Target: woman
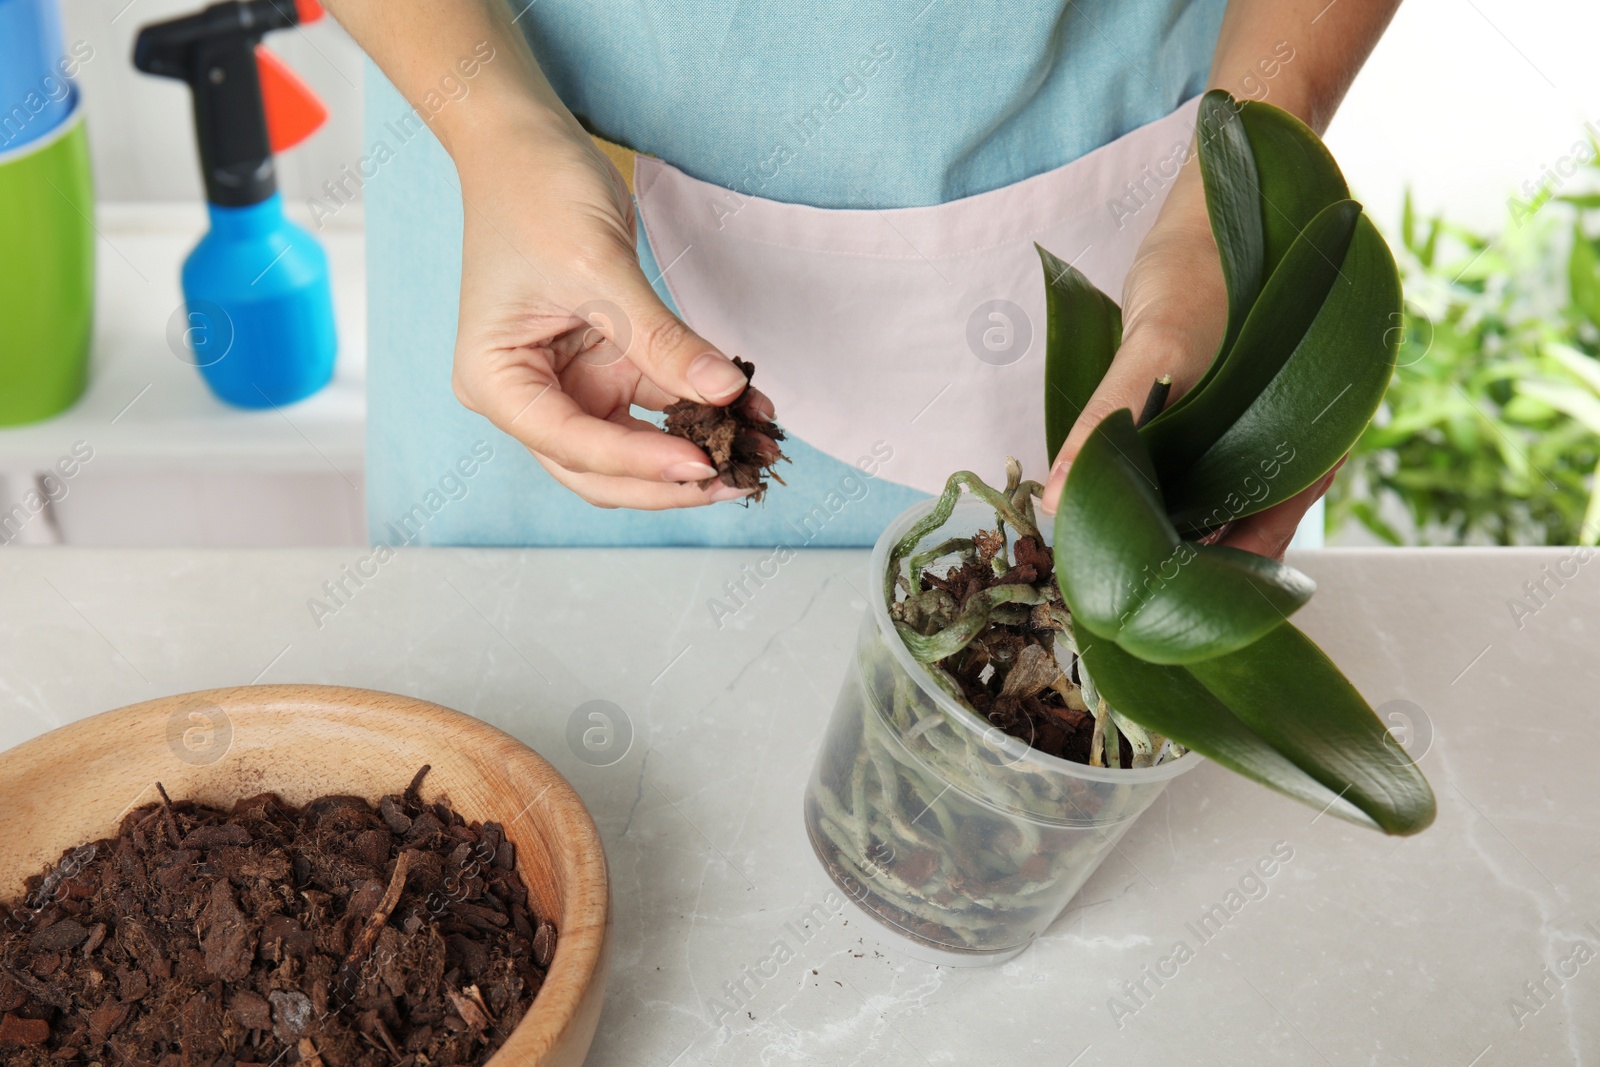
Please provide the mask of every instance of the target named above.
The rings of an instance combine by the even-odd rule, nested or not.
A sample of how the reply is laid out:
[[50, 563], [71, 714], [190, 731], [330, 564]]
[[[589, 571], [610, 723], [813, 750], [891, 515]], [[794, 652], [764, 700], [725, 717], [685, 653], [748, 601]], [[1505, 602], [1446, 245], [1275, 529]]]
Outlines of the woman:
[[[1321, 132], [1399, 0], [1127, 0], [1121, 3], [875, 2], [846, 5], [528, 0], [440, 0], [398, 8], [382, 0], [337, 0], [329, 6], [392, 82], [369, 78], [367, 187], [371, 323], [369, 519], [384, 540], [484, 544], [870, 545], [890, 518], [962, 467], [997, 477], [1008, 453], [1042, 473], [1043, 289], [1036, 240], [1124, 299], [1125, 339], [1113, 366], [1051, 467], [1043, 503], [1053, 505], [1071, 458], [1099, 417], [1140, 403], [1155, 376], [1171, 373], [1176, 397], [1201, 376], [1223, 331], [1226, 302], [1191, 143], [1195, 100], [1209, 86], [1281, 106]], [[783, 485], [756, 507], [706, 507], [738, 496], [723, 485], [701, 488], [707, 456], [638, 416], [684, 398], [778, 415], [789, 436]], [[1327, 480], [1228, 531], [1228, 544], [1278, 556]], [[729, 354], [753, 360], [760, 389], [748, 391]], [[414, 135], [421, 117], [439, 141]]]

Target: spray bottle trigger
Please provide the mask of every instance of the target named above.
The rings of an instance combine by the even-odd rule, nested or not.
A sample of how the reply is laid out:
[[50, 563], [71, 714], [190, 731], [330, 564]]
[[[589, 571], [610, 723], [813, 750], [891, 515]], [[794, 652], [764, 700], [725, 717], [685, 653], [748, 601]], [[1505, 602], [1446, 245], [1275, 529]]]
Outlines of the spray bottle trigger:
[[300, 143], [323, 124], [328, 114], [327, 108], [304, 81], [274, 54], [258, 44], [255, 49], [262, 98], [271, 149], [276, 153]]

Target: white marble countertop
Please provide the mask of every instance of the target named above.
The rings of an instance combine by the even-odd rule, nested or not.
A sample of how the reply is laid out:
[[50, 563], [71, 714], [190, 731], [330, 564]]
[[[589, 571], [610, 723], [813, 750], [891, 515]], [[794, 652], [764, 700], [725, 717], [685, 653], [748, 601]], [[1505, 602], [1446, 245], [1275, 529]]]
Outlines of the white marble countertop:
[[[786, 929], [832, 888], [805, 843], [800, 795], [864, 610], [864, 552], [801, 552], [718, 629], [706, 602], [764, 554], [727, 551], [404, 551], [317, 623], [308, 605], [364, 551], [194, 552], [41, 549], [0, 552], [0, 747], [101, 710], [167, 693], [260, 681], [340, 683], [415, 695], [472, 713], [527, 741], [569, 776], [600, 824], [614, 877], [615, 953], [606, 1009], [589, 1063], [633, 1067], [770, 1064], [1307, 1065], [1408, 1064], [1479, 1067], [1600, 1062], [1600, 836], [1598, 829], [1600, 562], [1569, 562], [1564, 586], [1548, 578], [1571, 550], [1310, 552], [1295, 558], [1322, 586], [1299, 619], [1375, 704], [1411, 700], [1428, 721], [1412, 740], [1440, 799], [1438, 823], [1420, 837], [1395, 841], [1333, 821], [1207, 765], [1175, 781], [1044, 939], [1004, 966], [951, 971], [902, 957], [857, 913], [843, 910], [802, 945]], [[570, 712], [592, 699], [621, 708], [635, 734], [625, 758], [602, 768], [580, 761], [565, 739]], [[716, 1026], [707, 1001], [782, 938], [798, 953], [731, 1018]], [[1204, 944], [1187, 928], [1275, 849], [1293, 853]], [[1194, 952], [1173, 977], [1138, 1000], [1124, 994], [1183, 939]], [[1543, 581], [1548, 592], [1531, 601], [1523, 583]]]

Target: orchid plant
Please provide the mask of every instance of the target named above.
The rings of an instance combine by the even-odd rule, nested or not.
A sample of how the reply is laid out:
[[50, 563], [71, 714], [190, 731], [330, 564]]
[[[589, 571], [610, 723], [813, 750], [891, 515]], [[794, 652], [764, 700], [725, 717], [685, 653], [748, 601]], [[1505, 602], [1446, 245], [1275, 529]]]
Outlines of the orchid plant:
[[[1211, 542], [1226, 524], [1288, 500], [1332, 470], [1373, 416], [1391, 376], [1399, 337], [1401, 289], [1392, 255], [1316, 134], [1286, 111], [1214, 90], [1200, 103], [1197, 132], [1199, 163], [1228, 297], [1227, 325], [1220, 347], [1200, 381], [1168, 404], [1169, 379], [1156, 382], [1140, 416], [1119, 409], [1094, 428], [1070, 469], [1058, 503], [1053, 534], [1053, 574], [1027, 590], [999, 584], [966, 602], [959, 616], [931, 621], [899, 567], [918, 540], [945, 521], [962, 486], [994, 505], [1002, 526], [1037, 532], [1027, 495], [1039, 486], [1013, 475], [1004, 491], [984, 486], [969, 471], [955, 475], [934, 510], [892, 553], [885, 586], [902, 636], [916, 658], [933, 667], [980, 636], [992, 614], [1042, 609], [1082, 671], [1063, 669], [1096, 715], [1096, 744], [1122, 733], [1144, 766], [1190, 750], [1323, 811], [1394, 834], [1415, 833], [1432, 823], [1436, 801], [1424, 777], [1354, 686], [1289, 617], [1311, 598], [1315, 583], [1290, 565]], [[1080, 272], [1041, 248], [1047, 291], [1046, 431], [1054, 456], [1110, 365], [1121, 339], [1121, 309]], [[909, 599], [895, 606], [895, 585], [904, 583]]]

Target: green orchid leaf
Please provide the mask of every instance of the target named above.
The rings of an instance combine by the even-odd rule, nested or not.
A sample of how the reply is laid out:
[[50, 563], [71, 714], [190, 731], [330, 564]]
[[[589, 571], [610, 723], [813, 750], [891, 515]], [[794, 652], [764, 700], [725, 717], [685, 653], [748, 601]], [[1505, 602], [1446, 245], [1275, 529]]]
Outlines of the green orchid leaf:
[[1140, 428], [1164, 485], [1171, 484], [1234, 423], [1282, 368], [1311, 325], [1336, 279], [1362, 209], [1355, 201], [1343, 200], [1328, 206], [1304, 228], [1262, 290], [1230, 351], [1191, 391], [1187, 403], [1169, 408]]
[[1351, 822], [1375, 828], [1381, 824], [1285, 757], [1252, 730], [1186, 668], [1149, 664], [1119, 649], [1114, 643], [1088, 631], [1079, 634], [1082, 662], [1100, 695], [1124, 716], [1225, 767], [1317, 809]]
[[1224, 90], [1212, 90], [1202, 98], [1197, 118], [1197, 143], [1209, 217], [1221, 260], [1228, 297], [1228, 323], [1222, 343], [1197, 385], [1168, 405], [1168, 413], [1186, 407], [1227, 365], [1260, 293], [1292, 249], [1303, 228], [1330, 206], [1349, 197], [1347, 184], [1332, 157], [1311, 129], [1281, 109], [1256, 102], [1238, 103]]
[[1279, 108], [1259, 102], [1247, 101], [1238, 106], [1256, 163], [1263, 224], [1264, 252], [1264, 277], [1270, 277], [1307, 224], [1330, 205], [1350, 198], [1349, 189], [1335, 160], [1317, 135], [1299, 119]]
[[[1399, 279], [1391, 253], [1369, 218], [1360, 216], [1337, 278], [1309, 328], [1279, 372], [1182, 477], [1164, 488], [1170, 517], [1180, 529], [1199, 530], [1266, 509], [1303, 490], [1333, 467], [1358, 437], [1378, 405], [1390, 379], [1400, 339], [1393, 318], [1402, 305]], [[1266, 480], [1258, 495], [1251, 486]]]
[[1074, 267], [1036, 244], [1045, 271], [1047, 319], [1045, 424], [1049, 457], [1054, 460], [1070, 430], [1106, 372], [1121, 341], [1122, 325], [1120, 307]]
[[1307, 575], [1285, 564], [1257, 554], [1224, 546], [1199, 545], [1181, 540], [1157, 570], [1151, 571], [1138, 588], [1141, 592], [1118, 635], [1120, 645], [1128, 651], [1156, 664], [1185, 664], [1207, 659], [1243, 648], [1278, 626], [1308, 601], [1317, 587]]
[[1228, 329], [1219, 349], [1218, 358], [1230, 348], [1266, 278], [1265, 243], [1257, 167], [1239, 105], [1225, 90], [1211, 90], [1203, 96], [1197, 112], [1196, 129], [1200, 168], [1212, 230], [1219, 251], [1228, 300]]
[[1319, 648], [1292, 624], [1276, 628], [1247, 649], [1188, 666], [1190, 673], [1252, 731], [1327, 788], [1337, 791], [1391, 834], [1412, 834], [1430, 825], [1435, 815], [1435, 799], [1424, 777], [1355, 688]]
[[1307, 601], [1315, 588], [1309, 578], [1291, 567], [1252, 553], [1183, 541], [1167, 517], [1150, 460], [1126, 408], [1104, 419], [1090, 435], [1070, 471], [1056, 515], [1054, 537], [1057, 581], [1074, 618], [1136, 656], [1154, 663], [1187, 663], [1221, 655], [1251, 645]]

